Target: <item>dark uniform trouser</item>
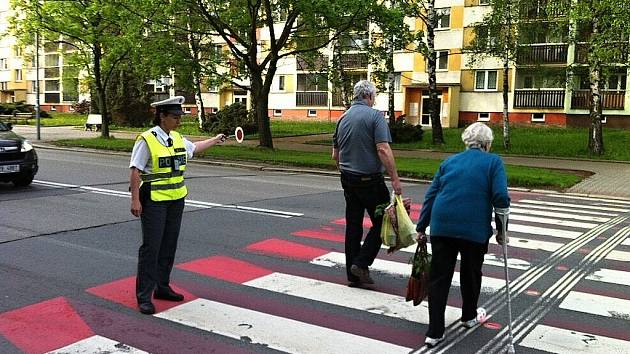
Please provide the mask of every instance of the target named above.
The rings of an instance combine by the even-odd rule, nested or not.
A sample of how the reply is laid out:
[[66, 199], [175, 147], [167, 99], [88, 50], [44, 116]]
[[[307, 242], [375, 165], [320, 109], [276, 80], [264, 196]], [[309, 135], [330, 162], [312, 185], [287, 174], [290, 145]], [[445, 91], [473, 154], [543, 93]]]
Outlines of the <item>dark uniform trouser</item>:
[[476, 317], [476, 310], [481, 287], [483, 261], [488, 248], [488, 243], [483, 244], [457, 238], [441, 237], [431, 237], [432, 256], [431, 262], [428, 299], [429, 305], [429, 326], [426, 336], [433, 338], [440, 338], [445, 332], [445, 310], [458, 253], [461, 253], [460, 272], [460, 288], [462, 296], [462, 321], [467, 321]]
[[[349, 271], [353, 263], [362, 268], [367, 268], [372, 264], [380, 249], [382, 242], [380, 236], [382, 221], [382, 217], [376, 217], [374, 214], [376, 206], [390, 201], [390, 195], [382, 174], [369, 175], [361, 176], [342, 172], [341, 179], [346, 205], [345, 215], [346, 219], [345, 242], [346, 267], [348, 280], [352, 282], [360, 280]], [[366, 209], [373, 225], [368, 232], [362, 246], [361, 241], [363, 237], [363, 224], [364, 214]]]
[[173, 266], [184, 206], [184, 198], [173, 201], [167, 201], [155, 202], [150, 199], [147, 192], [141, 191], [142, 212], [141, 216], [142, 230], [142, 244], [139, 249], [137, 278], [136, 283], [136, 294], [138, 303], [149, 302], [155, 288], [165, 288], [169, 286], [170, 274]]

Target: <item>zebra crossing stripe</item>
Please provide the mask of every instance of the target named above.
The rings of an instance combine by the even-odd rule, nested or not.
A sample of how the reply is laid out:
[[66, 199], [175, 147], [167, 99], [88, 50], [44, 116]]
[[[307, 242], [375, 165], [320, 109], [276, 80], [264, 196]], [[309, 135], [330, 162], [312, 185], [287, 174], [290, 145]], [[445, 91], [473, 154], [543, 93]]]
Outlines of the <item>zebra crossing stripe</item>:
[[[554, 252], [564, 246], [563, 244], [554, 242], [534, 240], [526, 239], [509, 236], [509, 248], [521, 248], [535, 250], [541, 250], [549, 252]], [[492, 244], [498, 244], [495, 237], [491, 237], [489, 242]], [[510, 224], [510, 229], [512, 227]]]
[[[580, 236], [582, 232], [559, 229], [555, 229], [546, 227], [540, 227], [528, 225], [517, 224], [512, 222], [512, 215], [510, 215], [510, 220], [508, 230], [508, 232], [516, 232], [537, 235], [555, 237], [559, 238], [574, 239]], [[492, 227], [496, 228], [495, 222], [492, 222]]]
[[606, 257], [607, 260], [611, 260], [625, 262], [630, 262], [630, 252], [625, 251], [613, 250]]
[[514, 220], [521, 221], [531, 222], [541, 224], [548, 224], [564, 226], [575, 228], [590, 229], [598, 225], [599, 224], [581, 222], [571, 221], [569, 220], [555, 219], [548, 217], [537, 217], [524, 215], [514, 214], [510, 211], [510, 221]]
[[359, 354], [368, 353], [380, 354], [385, 353], [407, 353], [412, 349], [393, 344], [299, 321], [205, 299], [199, 298], [190, 302], [169, 309], [154, 316], [202, 330], [241, 340], [246, 340], [250, 343], [263, 345], [270, 348], [291, 353], [355, 353]]
[[622, 271], [609, 269], [601, 269], [586, 277], [586, 279], [600, 282], [604, 282], [612, 284], [617, 284], [626, 286], [630, 286], [630, 273]]
[[630, 209], [626, 209], [617, 207], [594, 205], [576, 204], [557, 202], [542, 201], [538, 200], [521, 199], [519, 202], [521, 204], [529, 204], [551, 206], [569, 207], [571, 208], [592, 210], [601, 211], [608, 211], [624, 213], [630, 211]]
[[516, 202], [510, 204], [510, 208], [525, 208], [531, 211], [555, 211], [568, 212], [576, 216], [583, 214], [586, 215], [594, 215], [608, 217], [614, 217], [619, 215], [616, 213], [608, 213], [600, 211], [588, 210], [583, 210], [572, 208], [568, 208], [557, 206], [550, 206], [531, 204], [523, 204]]
[[[386, 316], [410, 321], [422, 324], [429, 324], [427, 301], [422, 302], [419, 306], [415, 306], [410, 302], [406, 302], [404, 297], [364, 289], [354, 288], [343, 285], [303, 277], [280, 273], [274, 273], [243, 283], [244, 285], [278, 293], [307, 299]], [[461, 309], [447, 305], [445, 319], [447, 324], [458, 321], [461, 316]], [[361, 301], [356, 300], [361, 297]]]
[[593, 294], [575, 291], [571, 291], [568, 295], [562, 302], [559, 307], [564, 309], [608, 317], [624, 319], [630, 319], [630, 300], [621, 299]]
[[49, 354], [92, 353], [123, 354], [141, 354], [146, 352], [122, 343], [110, 339], [102, 336], [95, 335], [59, 349], [46, 353]]
[[564, 199], [584, 200], [592, 202], [598, 202], [597, 205], [601, 204], [600, 202], [617, 205], [617, 204], [626, 205], [630, 206], [630, 201], [623, 199], [602, 198], [592, 197], [588, 197], [578, 196], [566, 194], [549, 194], [548, 196]]
[[627, 353], [630, 342], [618, 339], [565, 329], [543, 325], [537, 325], [518, 345], [547, 352], [562, 354], [572, 354], [579, 353], [590, 354], [613, 353]]
[[516, 214], [532, 215], [548, 217], [552, 217], [566, 219], [571, 219], [584, 221], [605, 222], [609, 220], [610, 218], [598, 216], [582, 215], [578, 215], [574, 213], [565, 213], [549, 211], [537, 210], [528, 208], [524, 208], [511, 206], [510, 209], [510, 217], [512, 217]]

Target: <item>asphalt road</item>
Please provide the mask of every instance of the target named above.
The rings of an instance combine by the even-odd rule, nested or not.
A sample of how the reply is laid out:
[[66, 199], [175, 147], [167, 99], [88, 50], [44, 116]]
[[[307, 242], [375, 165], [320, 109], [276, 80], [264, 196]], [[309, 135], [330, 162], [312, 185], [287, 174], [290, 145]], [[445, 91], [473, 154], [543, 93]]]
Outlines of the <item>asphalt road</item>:
[[[10, 184], [0, 184], [0, 353], [86, 352], [219, 353], [275, 352], [332, 353], [395, 353], [399, 352], [496, 353], [504, 350], [507, 324], [501, 250], [491, 242], [485, 265], [480, 303], [489, 313], [487, 324], [465, 332], [457, 321], [461, 304], [456, 276], [449, 299], [448, 317], [451, 321], [444, 344], [429, 352], [422, 347], [427, 320], [426, 302], [415, 308], [403, 300], [409, 268], [409, 252], [400, 251], [391, 256], [382, 251], [372, 268], [376, 284], [371, 290], [346, 287], [343, 265], [343, 196], [337, 177], [219, 167], [205, 164], [191, 164], [187, 172], [189, 191], [172, 283], [187, 294], [185, 304], [157, 302], [159, 312], [154, 316], [141, 316], [135, 309], [133, 290], [137, 251], [140, 241], [140, 222], [129, 213], [127, 156], [48, 150], [39, 150], [41, 168], [32, 187], [16, 189]], [[510, 274], [513, 295], [514, 335], [517, 353], [577, 353], [630, 353], [630, 264], [630, 202], [564, 195], [514, 192], [511, 221]], [[427, 185], [404, 185], [404, 194], [419, 204]], [[419, 207], [414, 205], [414, 222]]]

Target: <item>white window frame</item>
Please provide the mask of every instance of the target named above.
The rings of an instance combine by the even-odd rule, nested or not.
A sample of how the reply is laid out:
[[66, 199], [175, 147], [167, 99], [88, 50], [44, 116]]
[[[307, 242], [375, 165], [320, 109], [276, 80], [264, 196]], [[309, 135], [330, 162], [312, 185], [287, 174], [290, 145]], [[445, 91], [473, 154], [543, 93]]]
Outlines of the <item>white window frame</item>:
[[317, 110], [315, 109], [308, 109], [307, 112], [307, 116], [310, 117], [316, 117], [317, 115]]
[[481, 6], [490, 5], [490, 0], [479, 0], [479, 5]]
[[607, 116], [602, 116], [601, 122], [602, 124], [606, 124], [607, 122]]
[[191, 112], [191, 108], [189, 107], [182, 107], [183, 112], [187, 114], [190, 114]]
[[[531, 118], [531, 122], [534, 123], [543, 123], [545, 122], [546, 114], [544, 113], [532, 113]], [[542, 115], [542, 118], [538, 117], [535, 117], [538, 115]]]
[[20, 82], [23, 81], [23, 73], [22, 69], [15, 69], [15, 80], [16, 82]]
[[8, 69], [8, 59], [6, 58], [0, 58], [0, 69], [4, 70]]
[[280, 117], [278, 116], [282, 116], [282, 110], [280, 109], [274, 109], [273, 112], [273, 116]]
[[[490, 113], [488, 112], [479, 112], [478, 115], [477, 121], [482, 122], [489, 122], [490, 120]], [[486, 117], [482, 117], [483, 114]]]
[[[436, 15], [438, 16], [436, 30], [447, 30], [451, 28], [451, 8], [449, 7], [447, 8], [440, 8], [436, 9]], [[448, 25], [444, 25], [443, 26], [442, 21], [446, 19], [448, 21]]]
[[[497, 91], [498, 89], [498, 70], [476, 70], [475, 73], [474, 91], [481, 91], [479, 92], [488, 91]], [[494, 72], [496, 73], [495, 77], [494, 88], [489, 88], [489, 74], [490, 72]], [[480, 74], [484, 75], [484, 83], [483, 88], [478, 88], [477, 85], [478, 80], [477, 79]]]
[[394, 75], [394, 91], [397, 92], [401, 92], [401, 79], [402, 73], [400, 72], [395, 72]]
[[210, 109], [211, 113], [216, 114], [218, 112], [218, 108], [216, 107], [211, 107]]

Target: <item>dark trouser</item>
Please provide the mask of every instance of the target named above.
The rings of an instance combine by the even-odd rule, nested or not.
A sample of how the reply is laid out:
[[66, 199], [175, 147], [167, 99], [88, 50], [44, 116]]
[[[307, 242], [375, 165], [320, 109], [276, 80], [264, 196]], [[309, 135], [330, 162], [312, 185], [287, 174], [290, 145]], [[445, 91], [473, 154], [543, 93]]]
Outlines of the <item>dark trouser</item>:
[[425, 336], [433, 338], [440, 338], [445, 332], [445, 310], [458, 253], [461, 253], [460, 272], [460, 279], [462, 300], [463, 300], [461, 321], [467, 321], [476, 317], [476, 312], [481, 286], [483, 261], [489, 245], [456, 238], [455, 237], [431, 237], [432, 252], [428, 300], [429, 304], [429, 328]]
[[150, 200], [146, 194], [141, 199], [143, 209], [141, 214], [142, 232], [142, 244], [139, 249], [137, 278], [136, 283], [136, 293], [138, 304], [151, 301], [152, 293], [156, 288], [161, 289], [168, 288], [170, 275], [173, 266], [184, 206], [184, 197], [178, 200], [155, 202]]
[[[355, 282], [360, 280], [350, 272], [350, 267], [354, 264], [361, 268], [367, 269], [373, 262], [379, 252], [382, 242], [380, 237], [382, 218], [374, 215], [376, 206], [390, 201], [389, 191], [382, 175], [361, 176], [348, 174], [342, 172], [341, 179], [346, 205], [345, 215], [346, 219], [345, 244], [346, 266], [348, 281]], [[361, 243], [363, 236], [363, 224], [364, 214], [367, 209], [372, 225], [362, 246]]]

